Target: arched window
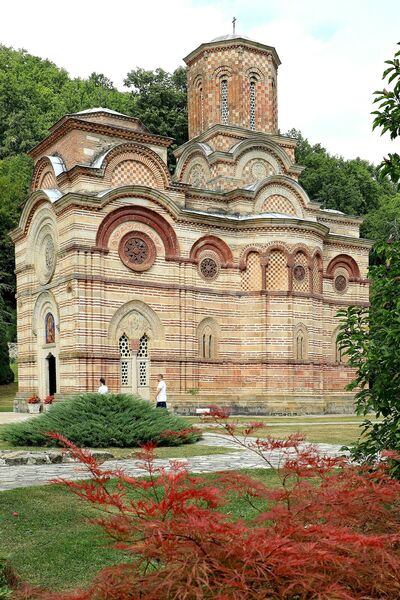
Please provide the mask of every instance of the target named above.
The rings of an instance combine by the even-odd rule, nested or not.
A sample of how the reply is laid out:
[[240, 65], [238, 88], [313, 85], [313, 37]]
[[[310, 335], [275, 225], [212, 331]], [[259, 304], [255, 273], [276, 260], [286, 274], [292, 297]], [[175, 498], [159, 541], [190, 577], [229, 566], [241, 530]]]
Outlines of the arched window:
[[47, 313], [45, 319], [45, 343], [48, 344], [54, 344], [55, 342], [55, 324], [54, 317], [51, 313]]
[[198, 91], [199, 99], [199, 106], [200, 122], [200, 126], [202, 132], [204, 129], [204, 102], [203, 89], [201, 86]]
[[217, 357], [218, 353], [219, 326], [213, 318], [205, 318], [199, 325], [197, 330], [198, 344], [198, 354], [200, 358], [207, 359], [213, 359]]
[[120, 364], [120, 379], [121, 387], [129, 387], [131, 383], [131, 352], [128, 338], [125, 333], [119, 338]]
[[250, 129], [255, 131], [256, 127], [256, 81], [253, 77], [250, 82], [249, 99], [249, 103], [250, 125]]
[[308, 352], [308, 333], [307, 328], [302, 324], [300, 324], [295, 327], [294, 334], [294, 356], [295, 360], [302, 361], [307, 360]]
[[213, 356], [213, 336], [212, 331], [210, 327], [206, 327], [203, 334], [202, 338], [201, 349], [201, 358], [212, 358]]
[[220, 97], [221, 123], [225, 125], [229, 124], [229, 116], [228, 93], [228, 79], [224, 78], [220, 80]]
[[296, 339], [296, 359], [299, 360], [303, 360], [304, 358], [304, 337], [303, 332], [299, 332]]
[[139, 388], [147, 387], [149, 385], [148, 362], [149, 353], [148, 350], [148, 337], [144, 334], [139, 341], [139, 346], [137, 356], [138, 387]]

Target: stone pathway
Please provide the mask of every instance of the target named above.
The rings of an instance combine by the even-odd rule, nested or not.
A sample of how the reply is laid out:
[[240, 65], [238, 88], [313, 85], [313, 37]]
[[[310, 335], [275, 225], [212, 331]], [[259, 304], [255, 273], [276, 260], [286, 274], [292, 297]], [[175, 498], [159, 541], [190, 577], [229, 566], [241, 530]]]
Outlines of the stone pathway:
[[[226, 470], [235, 470], [247, 468], [269, 468], [266, 462], [250, 451], [243, 449], [232, 440], [223, 435], [206, 433], [201, 441], [196, 442], [200, 445], [216, 446], [239, 449], [239, 452], [226, 454], [192, 457], [184, 460], [191, 472], [196, 473], [202, 473]], [[8, 466], [0, 466], [0, 491], [46, 484], [52, 479], [59, 478], [75, 480], [86, 478], [86, 473], [79, 464], [73, 463]], [[103, 468], [108, 469], [122, 468], [128, 474], [134, 476], [144, 475], [143, 470], [139, 468], [137, 459], [110, 460], [103, 463]], [[340, 454], [340, 445], [322, 444], [314, 444], [320, 449], [322, 453], [331, 456], [336, 456]], [[274, 466], [278, 466], [282, 457], [279, 451], [269, 452], [268, 458]], [[155, 464], [160, 467], [169, 467], [169, 459], [156, 459]]]

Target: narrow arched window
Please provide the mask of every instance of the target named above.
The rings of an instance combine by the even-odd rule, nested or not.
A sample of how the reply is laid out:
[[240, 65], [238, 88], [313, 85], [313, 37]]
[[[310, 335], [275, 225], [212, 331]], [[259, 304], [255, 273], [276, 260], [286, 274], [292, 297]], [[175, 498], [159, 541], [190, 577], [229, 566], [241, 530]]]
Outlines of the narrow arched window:
[[228, 79], [221, 79], [220, 84], [220, 90], [221, 102], [220, 106], [221, 114], [221, 123], [225, 125], [229, 124], [229, 117], [228, 94]]
[[204, 129], [204, 100], [203, 91], [202, 87], [199, 88], [199, 92], [200, 114], [200, 123], [201, 131], [205, 130]]
[[54, 344], [55, 342], [55, 323], [53, 315], [51, 313], [47, 313], [46, 317], [45, 318], [45, 343], [48, 344]]
[[335, 362], [339, 363], [343, 362], [342, 357], [342, 351], [340, 347], [340, 345], [337, 339], [336, 338], [335, 347]]
[[251, 131], [256, 129], [256, 82], [254, 79], [250, 81], [249, 100], [250, 127]]
[[206, 358], [206, 336], [207, 335], [203, 334], [202, 345], [202, 358]]
[[128, 337], [127, 337], [125, 333], [119, 338], [120, 365], [120, 379], [121, 387], [126, 387], [130, 385], [131, 375], [131, 361], [130, 359], [131, 355], [131, 351]]
[[212, 335], [210, 334], [208, 338], [208, 358], [211, 358], [212, 356]]
[[296, 346], [296, 356], [297, 360], [303, 360], [304, 358], [304, 336], [302, 332], [301, 332], [297, 335]]

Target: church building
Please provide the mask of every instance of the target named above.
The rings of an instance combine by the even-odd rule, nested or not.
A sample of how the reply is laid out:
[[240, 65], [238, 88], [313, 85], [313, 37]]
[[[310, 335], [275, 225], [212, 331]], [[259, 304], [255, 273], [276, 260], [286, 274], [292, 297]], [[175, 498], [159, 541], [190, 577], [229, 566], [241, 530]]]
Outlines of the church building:
[[336, 344], [338, 325], [337, 310], [349, 305], [368, 305], [367, 267], [370, 242], [359, 237], [361, 219], [319, 207], [297, 182], [303, 168], [295, 163], [295, 140], [278, 133], [278, 54], [274, 48], [237, 35], [228, 35], [200, 45], [184, 59], [187, 66], [189, 141], [176, 150], [177, 167], [172, 177], [167, 167], [167, 149], [173, 140], [150, 132], [140, 120], [101, 107], [66, 115], [53, 125], [48, 136], [30, 152], [35, 164], [30, 195], [24, 206], [19, 225], [11, 234], [16, 247], [19, 388], [14, 409], [26, 411], [26, 399], [35, 392], [42, 398], [50, 394], [59, 402], [80, 392], [97, 390], [99, 378], [104, 376], [111, 392], [134, 393], [153, 400], [159, 372], [163, 373], [168, 387], [168, 400], [173, 409], [184, 414], [214, 403], [242, 413], [310, 413], [351, 411], [354, 396], [343, 389], [355, 375], [342, 358]]

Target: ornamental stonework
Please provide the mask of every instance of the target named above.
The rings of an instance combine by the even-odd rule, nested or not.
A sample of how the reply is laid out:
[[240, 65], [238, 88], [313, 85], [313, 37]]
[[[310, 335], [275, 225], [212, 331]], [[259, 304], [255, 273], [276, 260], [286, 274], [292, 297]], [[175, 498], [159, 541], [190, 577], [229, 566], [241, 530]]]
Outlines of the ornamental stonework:
[[305, 279], [306, 273], [305, 269], [303, 265], [295, 265], [293, 269], [293, 275], [295, 280], [299, 282], [301, 282]]
[[220, 271], [220, 262], [219, 258], [216, 253], [210, 251], [202, 252], [202, 253], [199, 259], [198, 267], [198, 271], [200, 275], [203, 279], [207, 281], [211, 281], [215, 280], [218, 276]]
[[39, 234], [36, 244], [35, 262], [34, 260], [36, 274], [39, 281], [42, 285], [46, 284], [52, 279], [56, 265], [56, 247], [53, 235], [50, 226], [46, 225]]
[[130, 269], [136, 272], [142, 272], [148, 270], [153, 265], [157, 255], [155, 246], [151, 238], [145, 233], [137, 231], [130, 231], [122, 237], [119, 246], [119, 255], [123, 263]]
[[110, 250], [118, 251], [119, 244], [123, 236], [132, 231], [143, 233], [150, 237], [156, 248], [156, 252], [157, 256], [164, 256], [164, 247], [161, 239], [157, 233], [149, 226], [143, 223], [129, 221], [120, 225], [113, 231], [108, 244]]
[[337, 292], [343, 292], [346, 290], [347, 286], [347, 280], [345, 276], [343, 275], [337, 275], [334, 280], [334, 286]]

